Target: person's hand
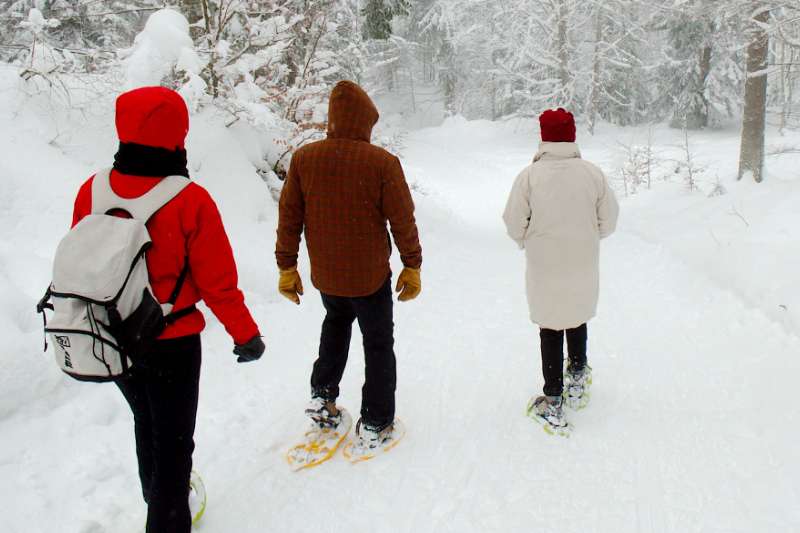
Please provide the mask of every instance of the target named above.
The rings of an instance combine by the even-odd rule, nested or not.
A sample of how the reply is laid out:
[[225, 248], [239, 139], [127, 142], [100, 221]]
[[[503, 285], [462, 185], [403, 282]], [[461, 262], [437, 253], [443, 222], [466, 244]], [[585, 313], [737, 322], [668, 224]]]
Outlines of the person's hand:
[[398, 299], [402, 302], [413, 300], [415, 298], [420, 294], [422, 288], [421, 281], [421, 269], [405, 267], [399, 276], [397, 281], [396, 292], [400, 293]]
[[236, 359], [238, 363], [250, 362], [258, 360], [263, 354], [266, 347], [259, 334], [257, 335], [244, 344], [235, 346], [233, 352], [234, 354], [240, 356]]
[[281, 295], [298, 305], [300, 304], [300, 296], [303, 295], [303, 287], [301, 279], [296, 267], [284, 270], [280, 270], [279, 287], [279, 291]]

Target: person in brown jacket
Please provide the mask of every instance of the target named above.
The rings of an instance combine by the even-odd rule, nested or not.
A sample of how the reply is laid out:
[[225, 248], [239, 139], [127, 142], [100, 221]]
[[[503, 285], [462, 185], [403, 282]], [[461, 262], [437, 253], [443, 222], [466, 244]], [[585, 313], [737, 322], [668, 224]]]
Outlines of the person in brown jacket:
[[299, 243], [304, 232], [310, 259], [312, 283], [320, 292], [327, 313], [323, 323], [319, 353], [311, 378], [312, 401], [306, 412], [318, 425], [336, 426], [342, 417], [335, 403], [347, 360], [353, 322], [357, 320], [363, 336], [366, 368], [362, 397], [361, 418], [357, 427], [357, 439], [369, 447], [378, 446], [391, 436], [395, 412], [396, 363], [394, 349], [390, 257], [392, 249], [387, 220], [404, 266], [396, 287], [401, 302], [415, 299], [421, 291], [420, 273], [422, 254], [414, 213], [414, 204], [398, 157], [370, 143], [372, 129], [380, 117], [376, 107], [363, 89], [354, 83], [342, 80], [330, 95], [327, 138], [304, 146], [293, 155], [279, 203], [276, 257], [280, 272], [279, 291], [288, 299], [299, 305], [303, 289], [297, 267]]

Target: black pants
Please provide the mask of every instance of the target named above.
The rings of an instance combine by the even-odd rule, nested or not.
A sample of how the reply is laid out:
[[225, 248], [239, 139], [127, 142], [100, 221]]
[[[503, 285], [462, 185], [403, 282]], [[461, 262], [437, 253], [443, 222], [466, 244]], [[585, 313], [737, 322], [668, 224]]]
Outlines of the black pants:
[[362, 391], [361, 417], [365, 424], [381, 429], [394, 421], [395, 409], [396, 365], [393, 332], [393, 304], [390, 278], [380, 290], [371, 296], [354, 298], [339, 297], [322, 294], [322, 300], [327, 313], [322, 326], [319, 356], [314, 365], [311, 381], [312, 395], [335, 401], [339, 394], [339, 386], [347, 362], [353, 323], [356, 319], [362, 332], [365, 357], [365, 381]]
[[[553, 330], [541, 328], [540, 333], [540, 341], [542, 361], [542, 367], [545, 383], [543, 391], [546, 396], [561, 396], [563, 389], [563, 370], [564, 358], [563, 347], [565, 330]], [[584, 324], [576, 328], [566, 330], [570, 369], [581, 370], [587, 365], [587, 340], [588, 336], [587, 325]]]
[[117, 383], [133, 412], [135, 427], [136, 450], [144, 499], [148, 504], [146, 533], [188, 533], [191, 528], [191, 516], [188, 504], [189, 486], [194, 446], [193, 437], [197, 410], [201, 357], [201, 346], [199, 334], [177, 339], [158, 341], [146, 361], [139, 362], [131, 376]]

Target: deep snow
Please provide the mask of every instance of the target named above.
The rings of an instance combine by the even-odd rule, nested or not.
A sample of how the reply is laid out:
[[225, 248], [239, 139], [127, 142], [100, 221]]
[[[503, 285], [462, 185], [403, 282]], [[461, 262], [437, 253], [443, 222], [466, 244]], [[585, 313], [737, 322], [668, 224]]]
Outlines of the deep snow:
[[[188, 149], [194, 176], [218, 201], [239, 261], [241, 284], [268, 343], [267, 354], [257, 364], [237, 365], [224, 330], [212, 318], [206, 336], [195, 462], [209, 492], [209, 509], [199, 531], [208, 532], [647, 532], [794, 532], [800, 530], [798, 416], [792, 377], [800, 373], [797, 287], [800, 174], [797, 155], [770, 159], [769, 181], [759, 186], [734, 182], [736, 130], [697, 135], [699, 157], [717, 172], [730, 194], [713, 198], [685, 191], [678, 178], [623, 200], [620, 230], [602, 246], [602, 292], [598, 318], [590, 323], [590, 359], [595, 375], [591, 406], [570, 417], [576, 428], [570, 440], [550, 437], [522, 413], [527, 399], [541, 388], [536, 330], [528, 321], [523, 285], [523, 256], [505, 236], [500, 216], [512, 180], [534, 155], [536, 131], [521, 122], [493, 123], [452, 119], [440, 127], [410, 133], [402, 158], [414, 191], [425, 256], [422, 298], [396, 307], [398, 370], [398, 413], [409, 429], [405, 441], [388, 455], [355, 467], [339, 458], [309, 472], [291, 473], [282, 456], [306, 425], [302, 415], [323, 312], [303, 256], [300, 266], [308, 290], [300, 308], [282, 300], [275, 289], [277, 274], [272, 256], [276, 205], [237, 140], [210, 111], [194, 117]], [[114, 387], [76, 383], [61, 375], [48, 355], [41, 355], [41, 323], [32, 308], [47, 284], [51, 254], [69, 223], [73, 194], [91, 171], [109, 162], [115, 146], [110, 97], [97, 102], [81, 117], [62, 115], [47, 96], [24, 97], [13, 71], [0, 69], [0, 199], [0, 302], [0, 329], [6, 341], [0, 356], [0, 490], [0, 532], [129, 533], [141, 531], [144, 518], [136, 474], [130, 413]], [[608, 127], [593, 139], [580, 132], [584, 156], [612, 173], [620, 159], [616, 142], [640, 137], [642, 132]], [[360, 340], [356, 334], [340, 403], [357, 413], [362, 371]], [[678, 133], [658, 128], [655, 138], [666, 159], [679, 141]], [[800, 144], [800, 135], [784, 139], [772, 135], [770, 144]]]

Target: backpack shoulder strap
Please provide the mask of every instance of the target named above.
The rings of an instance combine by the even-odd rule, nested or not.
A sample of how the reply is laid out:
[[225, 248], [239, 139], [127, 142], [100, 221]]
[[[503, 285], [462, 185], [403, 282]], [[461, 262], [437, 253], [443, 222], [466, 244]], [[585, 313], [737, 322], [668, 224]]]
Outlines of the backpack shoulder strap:
[[148, 192], [138, 198], [128, 199], [118, 196], [113, 190], [110, 183], [110, 175], [111, 169], [105, 169], [95, 174], [92, 185], [92, 214], [104, 214], [115, 209], [120, 209], [126, 211], [135, 219], [145, 223], [160, 209], [175, 197], [190, 184], [190, 180], [182, 176], [168, 176], [164, 178]]
[[103, 169], [96, 173], [92, 180], [91, 201], [92, 214], [104, 214], [108, 211], [114, 208], [114, 204], [118, 198], [111, 188], [110, 183], [110, 169]]

